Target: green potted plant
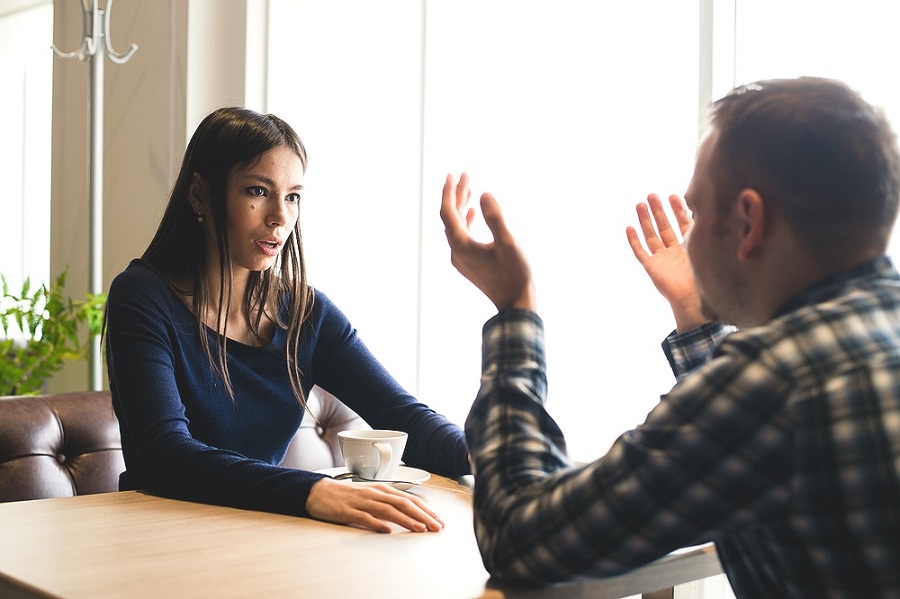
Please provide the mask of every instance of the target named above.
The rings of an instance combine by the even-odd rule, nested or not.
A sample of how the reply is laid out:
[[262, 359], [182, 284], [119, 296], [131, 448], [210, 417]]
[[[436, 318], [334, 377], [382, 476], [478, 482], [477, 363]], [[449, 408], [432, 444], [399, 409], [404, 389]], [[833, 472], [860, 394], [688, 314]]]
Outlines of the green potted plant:
[[[100, 334], [106, 297], [102, 294], [88, 294], [84, 301], [74, 301], [64, 293], [67, 272], [63, 271], [51, 284], [34, 289], [27, 277], [20, 292], [11, 292], [6, 277], [1, 274], [2, 292], [0, 299], [0, 325], [2, 332], [0, 343], [0, 395], [31, 395], [40, 393], [47, 378], [62, 368], [64, 361], [85, 358], [91, 337]], [[87, 339], [83, 338], [85, 327], [87, 331]]]

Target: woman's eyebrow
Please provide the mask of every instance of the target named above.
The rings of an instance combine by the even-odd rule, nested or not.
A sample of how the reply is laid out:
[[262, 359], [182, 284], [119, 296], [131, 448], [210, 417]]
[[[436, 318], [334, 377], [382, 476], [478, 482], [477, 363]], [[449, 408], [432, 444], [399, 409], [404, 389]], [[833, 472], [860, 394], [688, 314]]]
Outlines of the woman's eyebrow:
[[[276, 187], [275, 182], [271, 179], [267, 177], [259, 175], [251, 174], [247, 174], [244, 178], [257, 182], [262, 183], [270, 187]], [[304, 188], [302, 184], [295, 184], [288, 189], [295, 190], [303, 190]]]

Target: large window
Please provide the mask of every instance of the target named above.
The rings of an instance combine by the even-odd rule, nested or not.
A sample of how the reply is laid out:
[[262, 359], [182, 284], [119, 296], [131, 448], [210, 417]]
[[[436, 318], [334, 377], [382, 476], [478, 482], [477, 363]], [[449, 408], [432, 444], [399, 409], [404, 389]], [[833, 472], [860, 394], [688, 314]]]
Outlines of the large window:
[[836, 1], [792, 0], [649, 0], [609, 3], [590, 0], [384, 0], [270, 0], [268, 108], [293, 122], [305, 140], [311, 157], [302, 217], [312, 280], [345, 310], [376, 354], [414, 394], [461, 424], [479, 386], [480, 326], [495, 310], [450, 265], [437, 209], [445, 173], [470, 172], [476, 191], [494, 191], [533, 262], [548, 342], [550, 410], [566, 433], [573, 457], [588, 460], [602, 454], [619, 433], [637, 424], [674, 382], [658, 345], [673, 324], [668, 308], [635, 262], [625, 241], [624, 227], [635, 222], [634, 205], [649, 193], [683, 193], [691, 174], [703, 106], [736, 84], [762, 78], [811, 74], [845, 79], [900, 123], [900, 88], [883, 66], [891, 55], [900, 8], [879, 0]]
[[488, 189], [498, 197], [533, 262], [548, 342], [551, 411], [568, 435], [572, 455], [585, 460], [601, 455], [619, 433], [637, 424], [674, 381], [658, 345], [673, 323], [667, 308], [631, 255], [623, 230], [636, 222], [633, 207], [649, 193], [683, 193], [691, 174], [698, 129], [698, 4], [695, 0], [601, 3], [590, 0], [533, 1], [311, 0], [270, 1], [269, 108], [296, 126], [311, 155], [301, 215], [312, 281], [344, 309], [375, 353], [412, 392], [461, 424], [480, 383], [480, 327], [495, 309], [451, 267], [437, 210], [445, 174], [469, 171], [477, 193]]
[[0, 7], [0, 78], [5, 90], [0, 96], [0, 178], [3, 182], [2, 201], [3, 233], [0, 237], [0, 273], [6, 276], [13, 290], [18, 290], [23, 279], [29, 276], [35, 285], [49, 282], [50, 228], [50, 140], [51, 126], [52, 52], [53, 8], [51, 2], [27, 1], [22, 0]]

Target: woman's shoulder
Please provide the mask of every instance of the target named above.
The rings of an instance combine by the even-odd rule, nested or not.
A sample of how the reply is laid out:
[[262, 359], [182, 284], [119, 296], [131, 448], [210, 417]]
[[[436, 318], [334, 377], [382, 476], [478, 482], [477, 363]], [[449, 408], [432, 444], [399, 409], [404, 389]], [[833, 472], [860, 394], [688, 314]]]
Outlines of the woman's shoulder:
[[337, 334], [344, 335], [352, 326], [348, 318], [328, 296], [320, 290], [310, 287], [312, 306], [305, 321], [315, 336], [327, 336]]
[[142, 280], [152, 281], [153, 280], [166, 281], [165, 277], [152, 265], [148, 262], [139, 258], [135, 258], [130, 261], [126, 268], [117, 274], [113, 280], [127, 280], [130, 282], [136, 282]]
[[312, 306], [312, 318], [329, 320], [327, 319], [337, 318], [341, 320], [346, 320], [347, 318], [337, 305], [323, 292], [317, 288], [311, 287], [310, 290], [313, 303]]
[[321, 308], [330, 309], [336, 307], [327, 295], [319, 289], [314, 287], [310, 287], [310, 294], [313, 299], [313, 306], [320, 306]]
[[151, 296], [156, 295], [169, 296], [173, 293], [167, 280], [157, 269], [147, 262], [141, 259], [133, 259], [125, 269], [115, 276], [111, 283], [109, 293], [110, 299], [114, 301], [116, 297], [140, 295], [145, 296]]

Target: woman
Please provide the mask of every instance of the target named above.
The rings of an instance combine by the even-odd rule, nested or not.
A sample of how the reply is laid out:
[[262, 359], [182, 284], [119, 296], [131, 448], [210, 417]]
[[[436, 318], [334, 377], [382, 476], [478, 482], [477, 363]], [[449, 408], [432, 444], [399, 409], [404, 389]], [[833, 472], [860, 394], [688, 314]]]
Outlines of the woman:
[[406, 430], [410, 435], [404, 459], [409, 465], [452, 476], [470, 472], [463, 431], [409, 395], [370, 354], [346, 318], [324, 294], [307, 286], [297, 210], [308, 158], [301, 141], [290, 126], [277, 117], [239, 108], [222, 108], [205, 117], [192, 138], [161, 223], [147, 250], [111, 283], [107, 306], [107, 359], [114, 406], [120, 421], [126, 468], [119, 485], [124, 489], [147, 489], [178, 498], [309, 517], [388, 532], [394, 523], [414, 531], [439, 530], [443, 523], [419, 498], [386, 485], [356, 485], [337, 482], [323, 474], [278, 467], [302, 418], [311, 386], [317, 385], [339, 397], [373, 427]]

